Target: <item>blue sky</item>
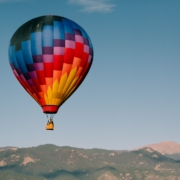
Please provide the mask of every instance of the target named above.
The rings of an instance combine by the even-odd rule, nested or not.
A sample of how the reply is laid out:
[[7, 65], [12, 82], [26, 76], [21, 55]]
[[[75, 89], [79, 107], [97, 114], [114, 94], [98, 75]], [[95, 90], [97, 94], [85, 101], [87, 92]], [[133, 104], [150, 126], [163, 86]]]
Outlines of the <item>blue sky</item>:
[[[49, 143], [61, 146], [69, 146], [85, 148], [126, 149], [131, 149], [148, 144], [166, 141], [174, 141], [180, 144], [180, 80], [180, 25], [179, 21], [180, 13], [179, 9], [180, 5], [179, 0], [104, 0], [22, 0], [0, 0], [0, 98], [1, 102], [0, 109], [1, 120], [0, 133], [0, 147], [7, 146], [11, 146], [26, 147]], [[55, 128], [53, 132], [45, 131], [46, 118], [38, 104], [31, 98], [19, 84], [13, 75], [10, 68], [8, 58], [8, 45], [11, 37], [17, 28], [30, 19], [40, 16], [50, 14], [62, 16], [70, 19], [76, 22], [84, 28], [89, 35], [92, 41], [94, 49], [94, 59], [92, 67], [87, 77], [81, 86], [61, 108], [54, 118]]]

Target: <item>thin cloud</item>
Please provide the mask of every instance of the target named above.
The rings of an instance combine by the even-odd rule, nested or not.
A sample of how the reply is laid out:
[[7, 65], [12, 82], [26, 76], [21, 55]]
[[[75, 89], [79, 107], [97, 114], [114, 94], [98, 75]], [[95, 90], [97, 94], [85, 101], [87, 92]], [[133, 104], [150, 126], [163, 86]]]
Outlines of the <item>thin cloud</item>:
[[68, 2], [71, 4], [79, 5], [83, 7], [81, 10], [87, 12], [91, 13], [94, 12], [100, 12], [107, 13], [112, 11], [115, 6], [114, 4], [110, 4], [110, 0], [69, 0]]

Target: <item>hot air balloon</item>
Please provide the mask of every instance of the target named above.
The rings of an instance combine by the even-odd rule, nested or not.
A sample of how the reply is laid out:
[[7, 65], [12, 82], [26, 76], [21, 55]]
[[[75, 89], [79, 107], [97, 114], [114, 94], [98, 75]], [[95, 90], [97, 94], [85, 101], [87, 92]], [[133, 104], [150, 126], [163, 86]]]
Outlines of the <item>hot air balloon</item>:
[[48, 15], [35, 18], [20, 26], [11, 38], [9, 48], [9, 62], [15, 76], [21, 85], [42, 108], [43, 112], [47, 115], [48, 121], [46, 128], [48, 130], [54, 130], [53, 116], [57, 113], [60, 106], [73, 94], [83, 81], [87, 74], [91, 66], [93, 59], [93, 47], [90, 39], [88, 35], [82, 27], [76, 23], [64, 17]]

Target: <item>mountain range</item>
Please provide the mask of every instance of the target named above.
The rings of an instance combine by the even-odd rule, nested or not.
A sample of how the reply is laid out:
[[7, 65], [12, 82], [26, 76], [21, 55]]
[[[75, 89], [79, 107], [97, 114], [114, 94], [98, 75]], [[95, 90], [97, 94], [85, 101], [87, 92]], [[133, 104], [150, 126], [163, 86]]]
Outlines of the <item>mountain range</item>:
[[180, 144], [176, 143], [177, 142], [168, 141], [166, 142], [162, 142], [154, 144], [146, 145], [140, 148], [136, 148], [136, 149], [140, 149], [145, 147], [149, 147], [155, 150], [156, 151], [160, 152], [162, 154], [171, 154], [180, 153]]
[[136, 150], [141, 149], [147, 147], [151, 148], [156, 151], [166, 156], [167, 157], [169, 157], [176, 160], [180, 160], [180, 144], [176, 143], [177, 142], [168, 141], [166, 142], [162, 142], [154, 144], [146, 145], [140, 148], [133, 149]]
[[[179, 147], [177, 143], [171, 142], [167, 143], [160, 143], [155, 146], [149, 145], [145, 147], [135, 149], [131, 151], [119, 151], [99, 149], [85, 149], [70, 147], [61, 147], [49, 144], [37, 146], [38, 147], [20, 148], [12, 147], [0, 148], [0, 179], [5, 180], [70, 180], [156, 180], [180, 180], [180, 161], [167, 156], [171, 156], [180, 152], [177, 147]], [[171, 147], [171, 151], [167, 149]], [[167, 154], [168, 151], [171, 154]], [[166, 150], [162, 148], [166, 148]]]

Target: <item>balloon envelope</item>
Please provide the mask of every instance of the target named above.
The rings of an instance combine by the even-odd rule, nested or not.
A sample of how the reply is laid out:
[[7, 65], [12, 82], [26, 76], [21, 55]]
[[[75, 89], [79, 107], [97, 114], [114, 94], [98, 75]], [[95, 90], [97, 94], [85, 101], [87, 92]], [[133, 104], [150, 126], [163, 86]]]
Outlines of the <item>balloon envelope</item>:
[[66, 18], [58, 16], [42, 16], [37, 18], [36, 18], [29, 21], [24, 24], [15, 32], [10, 41], [9, 50], [9, 61], [14, 75], [27, 92], [33, 97], [42, 108], [44, 113], [56, 113], [58, 109], [72, 94], [80, 85], [86, 76], [91, 66], [93, 59], [93, 49], [91, 41], [84, 29], [76, 23]]

